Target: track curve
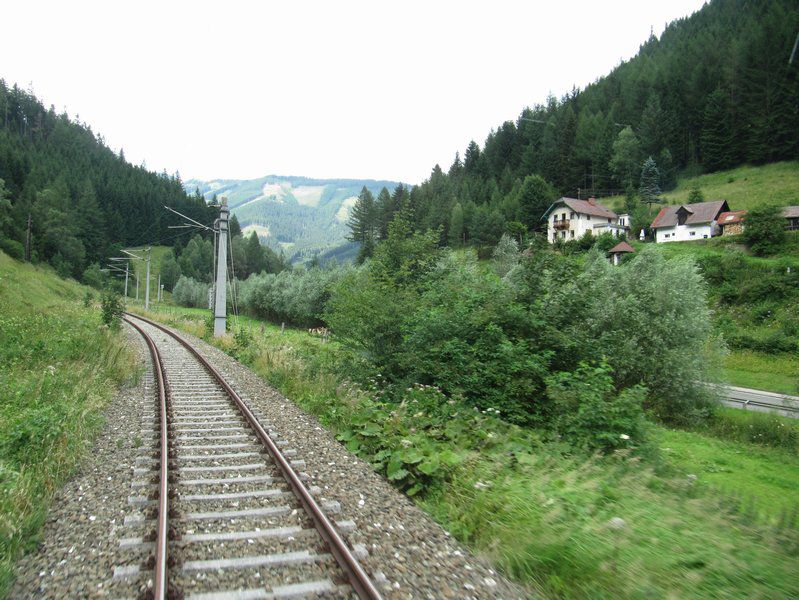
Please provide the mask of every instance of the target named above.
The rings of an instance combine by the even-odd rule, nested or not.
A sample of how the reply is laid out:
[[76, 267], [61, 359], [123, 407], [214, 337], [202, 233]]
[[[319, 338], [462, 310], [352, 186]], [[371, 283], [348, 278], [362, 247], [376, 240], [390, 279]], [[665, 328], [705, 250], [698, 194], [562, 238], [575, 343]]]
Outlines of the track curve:
[[[322, 595], [329, 597], [381, 598], [379, 592], [280, 448], [285, 442], [275, 440], [225, 378], [186, 339], [149, 319], [126, 313], [123, 319], [144, 337], [151, 355], [158, 392], [158, 412], [151, 421], [158, 424], [156, 453], [158, 458], [157, 525], [151, 564], [154, 570], [153, 598], [182, 597], [216, 600]], [[246, 551], [253, 547], [265, 550], [258, 555]], [[297, 549], [297, 539], [307, 543], [305, 548]], [[197, 491], [211, 490], [218, 493], [204, 494]], [[263, 489], [263, 483], [276, 484]]]

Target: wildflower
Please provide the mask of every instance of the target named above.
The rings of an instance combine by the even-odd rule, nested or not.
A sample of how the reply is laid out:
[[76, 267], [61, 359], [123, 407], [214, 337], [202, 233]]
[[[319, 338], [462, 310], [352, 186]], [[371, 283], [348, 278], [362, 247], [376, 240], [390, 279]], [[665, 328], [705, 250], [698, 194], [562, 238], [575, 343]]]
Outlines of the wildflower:
[[626, 434], [621, 434], [620, 437], [620, 439], [625, 440], [625, 441], [630, 439], [630, 436]]

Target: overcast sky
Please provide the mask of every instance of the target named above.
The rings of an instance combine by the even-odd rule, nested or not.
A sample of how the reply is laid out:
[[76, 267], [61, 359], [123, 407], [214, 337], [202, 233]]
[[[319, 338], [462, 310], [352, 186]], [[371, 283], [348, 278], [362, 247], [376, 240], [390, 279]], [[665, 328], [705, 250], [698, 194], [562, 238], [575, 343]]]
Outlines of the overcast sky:
[[690, 14], [703, 6], [700, 0], [637, 0], [522, 2], [487, 0], [480, 2], [354, 2], [350, 1], [212, 2], [41, 2], [4, 2], [0, 38], [0, 78], [35, 92], [44, 103], [88, 123], [115, 151], [122, 147], [128, 160], [155, 170], [179, 171], [183, 178], [253, 178], [268, 174], [387, 179], [420, 184], [437, 162], [446, 168], [472, 138], [482, 145], [489, 131], [508, 119], [514, 120], [524, 108], [590, 83], [635, 54], [652, 29], [659, 36], [667, 22]]

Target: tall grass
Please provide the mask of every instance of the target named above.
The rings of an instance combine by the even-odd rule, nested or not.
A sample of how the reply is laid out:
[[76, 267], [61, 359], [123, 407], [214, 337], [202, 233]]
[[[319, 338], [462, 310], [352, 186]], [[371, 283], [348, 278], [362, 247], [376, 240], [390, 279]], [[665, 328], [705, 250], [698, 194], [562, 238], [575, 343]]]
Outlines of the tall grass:
[[35, 544], [52, 495], [73, 471], [100, 426], [102, 408], [119, 383], [136, 371], [133, 359], [123, 348], [118, 334], [101, 325], [99, 310], [83, 307], [84, 288], [75, 283], [61, 280], [50, 271], [17, 263], [0, 252], [0, 597], [4, 596], [12, 579], [14, 561], [21, 553]]

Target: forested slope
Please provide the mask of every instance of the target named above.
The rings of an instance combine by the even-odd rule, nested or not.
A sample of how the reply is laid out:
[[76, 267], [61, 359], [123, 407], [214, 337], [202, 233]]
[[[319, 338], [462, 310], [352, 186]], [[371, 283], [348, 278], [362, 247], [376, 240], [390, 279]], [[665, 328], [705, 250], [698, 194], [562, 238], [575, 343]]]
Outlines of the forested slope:
[[[436, 164], [429, 179], [413, 190], [407, 207], [417, 230], [441, 228], [440, 244], [494, 246], [503, 232], [518, 234], [540, 228], [540, 216], [556, 196], [598, 197], [626, 193], [633, 200], [627, 210], [634, 209], [644, 161], [650, 156], [655, 161], [662, 191], [674, 187], [678, 170], [697, 173], [717, 171], [746, 163], [757, 164], [796, 159], [799, 153], [799, 60], [789, 63], [799, 21], [799, 5], [793, 0], [754, 2], [743, 0], [713, 0], [692, 16], [671, 22], [660, 37], [649, 37], [637, 55], [583, 90], [574, 89], [559, 99], [551, 97], [544, 103], [523, 109], [516, 121], [506, 121], [488, 136], [482, 148], [473, 140], [446, 170]], [[358, 228], [375, 231], [379, 226], [366, 220]]]
[[30, 227], [29, 259], [50, 262], [63, 275], [81, 277], [85, 268], [115, 252], [117, 247], [150, 243], [171, 238], [175, 234], [167, 225], [179, 223], [180, 219], [164, 210], [162, 205], [169, 205], [199, 221], [209, 223], [215, 216], [202, 197], [186, 195], [178, 177], [149, 172], [142, 166], [134, 166], [126, 161], [122, 152], [117, 155], [86, 125], [56, 112], [52, 106], [48, 109], [33, 95], [0, 80], [0, 246], [12, 256], [23, 259], [29, 223]]

